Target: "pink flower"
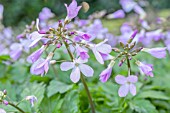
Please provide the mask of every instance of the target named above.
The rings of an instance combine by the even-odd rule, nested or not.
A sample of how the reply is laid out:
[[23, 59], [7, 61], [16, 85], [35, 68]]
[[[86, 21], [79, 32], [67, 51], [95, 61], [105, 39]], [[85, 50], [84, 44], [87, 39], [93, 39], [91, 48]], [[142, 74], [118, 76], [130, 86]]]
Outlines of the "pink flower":
[[152, 70], [153, 72], [153, 66], [150, 64], [145, 64], [141, 62], [137, 61], [136, 63], [139, 67], [139, 68], [142, 72], [148, 76], [153, 77], [154, 76]]
[[161, 58], [165, 58], [166, 56], [166, 47], [162, 47], [164, 48], [154, 48], [148, 49], [149, 48], [144, 48], [141, 50], [150, 54], [155, 57], [160, 59]]
[[94, 72], [92, 68], [89, 66], [85, 64], [83, 64], [87, 62], [87, 60], [82, 60], [79, 58], [80, 59], [76, 59], [72, 62], [64, 62], [60, 65], [60, 69], [63, 71], [67, 71], [71, 69], [72, 69], [72, 71], [70, 75], [70, 78], [72, 82], [77, 83], [79, 80], [81, 75], [80, 74], [81, 71], [86, 77], [92, 77]]
[[72, 0], [72, 2], [68, 7], [66, 3], [65, 5], [67, 10], [67, 14], [66, 21], [67, 19], [70, 20], [74, 18], [78, 15], [79, 10], [81, 9], [81, 6], [77, 6], [77, 4], [76, 0]]
[[90, 44], [90, 48], [91, 48], [95, 56], [95, 57], [99, 63], [104, 64], [104, 61], [101, 54], [99, 53], [105, 54], [109, 54], [112, 50], [111, 46], [107, 44], [103, 44], [108, 40], [104, 40], [103, 42], [99, 42], [101, 43], [94, 45], [96, 44]]
[[138, 79], [137, 76], [131, 75], [127, 77], [125, 77], [121, 75], [117, 75], [115, 78], [116, 83], [120, 84], [121, 85], [118, 91], [118, 93], [120, 97], [124, 97], [127, 96], [128, 92], [130, 92], [133, 96], [136, 95], [136, 86], [133, 84], [136, 83]]

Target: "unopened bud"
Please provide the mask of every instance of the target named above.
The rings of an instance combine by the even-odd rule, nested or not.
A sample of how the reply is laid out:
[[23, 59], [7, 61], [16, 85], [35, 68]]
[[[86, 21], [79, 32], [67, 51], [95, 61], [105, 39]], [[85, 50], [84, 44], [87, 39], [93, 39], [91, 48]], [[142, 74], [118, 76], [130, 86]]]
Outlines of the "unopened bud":
[[58, 48], [59, 48], [63, 45], [60, 43], [59, 43], [55, 46]]
[[137, 54], [138, 53], [134, 52], [130, 54], [133, 56], [136, 56]]
[[131, 43], [138, 32], [138, 30], [135, 30], [128, 41], [129, 45]]
[[65, 28], [64, 27], [63, 32], [65, 32], [69, 29]]
[[134, 42], [134, 43], [130, 45], [130, 49], [132, 49], [136, 44], [136, 42]]
[[8, 105], [8, 101], [7, 100], [3, 100], [3, 104], [7, 106]]
[[124, 44], [121, 42], [120, 41], [120, 45], [123, 49], [124, 48]]
[[6, 89], [3, 91], [4, 95], [7, 95], [7, 93]]
[[139, 48], [138, 49], [137, 47], [136, 52], [139, 52], [144, 48], [142, 47]]
[[119, 67], [121, 67], [124, 62], [125, 62], [126, 58], [123, 58], [119, 63]]
[[115, 52], [119, 52], [118, 53], [121, 51], [117, 48], [113, 48], [111, 49]]

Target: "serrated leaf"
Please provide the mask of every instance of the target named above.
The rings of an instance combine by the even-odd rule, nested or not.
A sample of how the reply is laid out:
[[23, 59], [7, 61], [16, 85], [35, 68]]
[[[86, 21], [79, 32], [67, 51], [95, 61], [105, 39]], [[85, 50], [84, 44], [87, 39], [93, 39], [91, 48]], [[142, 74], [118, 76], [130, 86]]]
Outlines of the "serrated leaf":
[[[38, 101], [34, 104], [34, 108], [37, 109], [38, 109], [39, 106], [42, 101], [43, 97], [44, 99], [45, 85], [42, 83], [33, 83], [26, 86], [28, 87], [25, 88], [21, 94], [21, 97], [24, 98], [28, 96], [29, 96], [33, 95], [37, 97]], [[29, 101], [26, 101], [22, 102], [19, 106], [25, 110], [25, 111], [30, 112], [31, 112], [31, 103], [30, 105]]]
[[57, 93], [64, 93], [71, 89], [73, 86], [74, 85], [69, 85], [59, 81], [53, 80], [50, 82], [50, 84], [47, 89], [48, 91], [47, 96], [49, 97]]
[[60, 113], [80, 113], [79, 107], [80, 105], [79, 106], [80, 101], [78, 91], [76, 90], [71, 90], [71, 91], [67, 93], [64, 99], [63, 103], [61, 107], [61, 111], [63, 111]]
[[138, 100], [133, 100], [129, 102], [130, 108], [134, 111], [136, 112], [134, 113], [158, 113], [158, 112], [153, 104], [149, 103], [151, 102], [147, 100], [142, 100], [138, 99], [140, 100], [136, 99]]
[[62, 100], [60, 94], [56, 94], [56, 95], [49, 97], [51, 98], [46, 97], [44, 98], [40, 106], [40, 109], [41, 113], [61, 113], [59, 112], [61, 107], [61, 106], [63, 102], [63, 98]]
[[151, 90], [149, 91], [144, 91], [140, 93], [135, 97], [138, 98], [149, 98], [158, 99], [169, 100], [170, 98], [169, 97], [165, 95], [166, 94], [160, 91], [157, 91]]

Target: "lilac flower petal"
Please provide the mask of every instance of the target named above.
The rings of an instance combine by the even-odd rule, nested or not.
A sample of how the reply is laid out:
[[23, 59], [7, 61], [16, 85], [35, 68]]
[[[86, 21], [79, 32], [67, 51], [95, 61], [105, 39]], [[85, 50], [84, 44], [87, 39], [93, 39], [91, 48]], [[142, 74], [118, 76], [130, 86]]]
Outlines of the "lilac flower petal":
[[49, 62], [46, 62], [44, 66], [44, 69], [46, 73], [48, 72], [49, 68]]
[[120, 97], [124, 97], [128, 94], [129, 90], [129, 85], [127, 84], [125, 84], [121, 86], [120, 87], [118, 91], [118, 93]]
[[134, 97], [136, 94], [136, 86], [134, 84], [130, 84], [129, 89], [130, 87], [130, 92]]
[[127, 77], [127, 81], [128, 81], [132, 83], [136, 83], [138, 79], [137, 76], [132, 75]]
[[145, 51], [151, 54], [151, 55], [157, 58], [165, 58], [166, 56], [166, 48], [153, 48]]
[[100, 75], [100, 81], [104, 83], [105, 82], [110, 78], [112, 70], [112, 66], [111, 68], [108, 68], [103, 71], [102, 72]]
[[117, 75], [115, 78], [116, 83], [121, 84], [125, 84], [127, 81], [126, 77], [125, 77], [121, 75]]
[[85, 64], [80, 64], [79, 66], [80, 70], [86, 77], [90, 77], [93, 76], [94, 72], [92, 68], [89, 66]]
[[73, 69], [71, 73], [70, 78], [72, 82], [77, 83], [80, 79], [80, 71], [78, 67], [77, 67], [73, 68]]
[[38, 38], [34, 40], [29, 46], [30, 47], [32, 47], [36, 45], [41, 39], [42, 38]]
[[0, 113], [6, 113], [6, 111], [5, 110], [0, 108]]
[[111, 52], [112, 50], [111, 46], [107, 44], [103, 44], [99, 46], [97, 46], [97, 50], [102, 53], [105, 54], [107, 54]]
[[99, 52], [94, 49], [92, 50], [94, 54], [96, 59], [100, 64], [104, 64], [103, 58], [102, 57]]
[[73, 62], [64, 62], [60, 65], [60, 69], [63, 71], [67, 71], [71, 69], [75, 66]]
[[46, 60], [41, 58], [39, 59], [32, 65], [30, 70], [31, 74], [40, 75], [40, 74], [44, 74], [44, 68], [43, 67], [41, 68], [37, 68], [37, 66], [45, 61]]

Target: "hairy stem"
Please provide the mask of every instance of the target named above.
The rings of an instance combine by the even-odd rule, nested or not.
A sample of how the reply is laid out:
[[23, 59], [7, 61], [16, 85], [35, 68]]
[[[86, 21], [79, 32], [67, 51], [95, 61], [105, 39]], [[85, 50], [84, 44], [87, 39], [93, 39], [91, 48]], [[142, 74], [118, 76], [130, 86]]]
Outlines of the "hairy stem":
[[[81, 80], [82, 82], [88, 97], [92, 111], [92, 113], [95, 113], [95, 109], [92, 99], [91, 95], [85, 80], [83, 76], [82, 77], [82, 72], [81, 74]], [[67, 50], [72, 61], [74, 60], [74, 57], [69, 48], [67, 43], [63, 40], [65, 46]]]

